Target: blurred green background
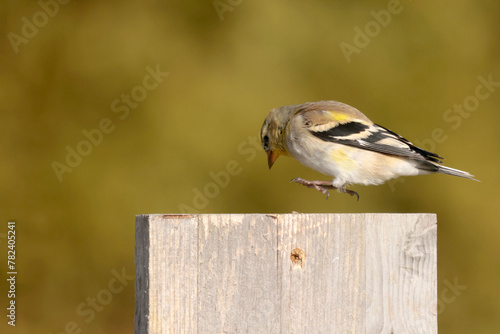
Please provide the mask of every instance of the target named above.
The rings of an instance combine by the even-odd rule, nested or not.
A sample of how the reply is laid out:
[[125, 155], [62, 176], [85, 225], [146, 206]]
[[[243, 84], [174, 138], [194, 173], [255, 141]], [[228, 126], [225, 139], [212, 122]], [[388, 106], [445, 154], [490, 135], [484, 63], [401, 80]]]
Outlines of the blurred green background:
[[[17, 221], [17, 326], [13, 330], [2, 317], [0, 331], [20, 333], [59, 333], [74, 327], [85, 333], [133, 333], [134, 305], [134, 218], [136, 214], [190, 212], [212, 213], [259, 212], [433, 212], [438, 214], [439, 301], [439, 326], [442, 333], [498, 333], [500, 312], [499, 214], [500, 115], [500, 3], [496, 1], [401, 1], [398, 6], [386, 1], [198, 1], [70, 1], [4, 1], [1, 5], [0, 102], [3, 118], [0, 127], [1, 249], [6, 254], [7, 221]], [[295, 177], [328, 179], [288, 158], [281, 158], [269, 172], [265, 155], [256, 142], [265, 115], [276, 106], [328, 99], [338, 100], [357, 107], [371, 119], [446, 157], [446, 165], [469, 171], [482, 183], [441, 175], [407, 178], [376, 187], [353, 186], [361, 195], [360, 201], [334, 192], [328, 201], [318, 192], [287, 182]], [[234, 175], [214, 188], [213, 175], [230, 168]], [[3, 278], [0, 295], [5, 313], [7, 288]], [[82, 152], [81, 161], [73, 155], [66, 161], [69, 150]], [[455, 293], [448, 286], [461, 285]], [[481, 80], [496, 82], [486, 87]], [[85, 133], [95, 142], [89, 145]]]

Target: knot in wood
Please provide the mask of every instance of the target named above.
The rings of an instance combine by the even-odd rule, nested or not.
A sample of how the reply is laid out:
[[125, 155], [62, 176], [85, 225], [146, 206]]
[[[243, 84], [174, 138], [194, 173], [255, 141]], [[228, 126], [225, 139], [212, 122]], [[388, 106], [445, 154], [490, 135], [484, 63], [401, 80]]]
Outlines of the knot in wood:
[[293, 249], [290, 256], [290, 260], [292, 264], [292, 269], [294, 270], [301, 269], [303, 270], [305, 266], [305, 262], [306, 256], [305, 251], [299, 248], [294, 248], [296, 249]]

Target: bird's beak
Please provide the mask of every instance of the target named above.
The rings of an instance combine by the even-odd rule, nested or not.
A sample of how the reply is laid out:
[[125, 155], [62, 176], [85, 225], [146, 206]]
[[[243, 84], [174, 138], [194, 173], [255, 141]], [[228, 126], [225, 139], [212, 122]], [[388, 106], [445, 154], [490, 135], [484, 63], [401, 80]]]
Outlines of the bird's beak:
[[279, 156], [276, 152], [272, 150], [269, 150], [267, 151], [268, 163], [269, 168], [270, 170], [272, 166]]

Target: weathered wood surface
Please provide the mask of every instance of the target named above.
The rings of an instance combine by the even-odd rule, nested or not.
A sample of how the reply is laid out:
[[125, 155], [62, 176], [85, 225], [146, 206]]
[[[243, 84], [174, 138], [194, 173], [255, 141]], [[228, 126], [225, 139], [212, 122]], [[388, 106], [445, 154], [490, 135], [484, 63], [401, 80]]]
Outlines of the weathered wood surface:
[[135, 333], [367, 333], [421, 333], [426, 334], [437, 333], [437, 299], [436, 216], [432, 214], [205, 214], [201, 215], [148, 215], [136, 216], [136, 296]]

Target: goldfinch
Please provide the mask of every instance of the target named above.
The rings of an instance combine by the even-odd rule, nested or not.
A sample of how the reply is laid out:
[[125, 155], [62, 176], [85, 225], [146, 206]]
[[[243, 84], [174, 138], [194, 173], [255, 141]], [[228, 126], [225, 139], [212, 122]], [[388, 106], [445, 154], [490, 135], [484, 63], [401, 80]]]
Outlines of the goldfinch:
[[326, 175], [334, 177], [333, 181], [308, 181], [297, 177], [291, 181], [316, 189], [329, 197], [328, 188], [359, 197], [357, 193], [346, 188], [349, 184], [378, 185], [395, 177], [439, 173], [474, 179], [472, 175], [466, 172], [441, 165], [443, 158], [437, 154], [419, 148], [404, 138], [388, 129], [374, 123], [357, 109], [341, 102], [331, 101], [321, 101], [280, 107], [270, 111], [261, 129], [261, 144], [267, 155], [269, 169], [280, 155], [291, 156], [304, 165]]

